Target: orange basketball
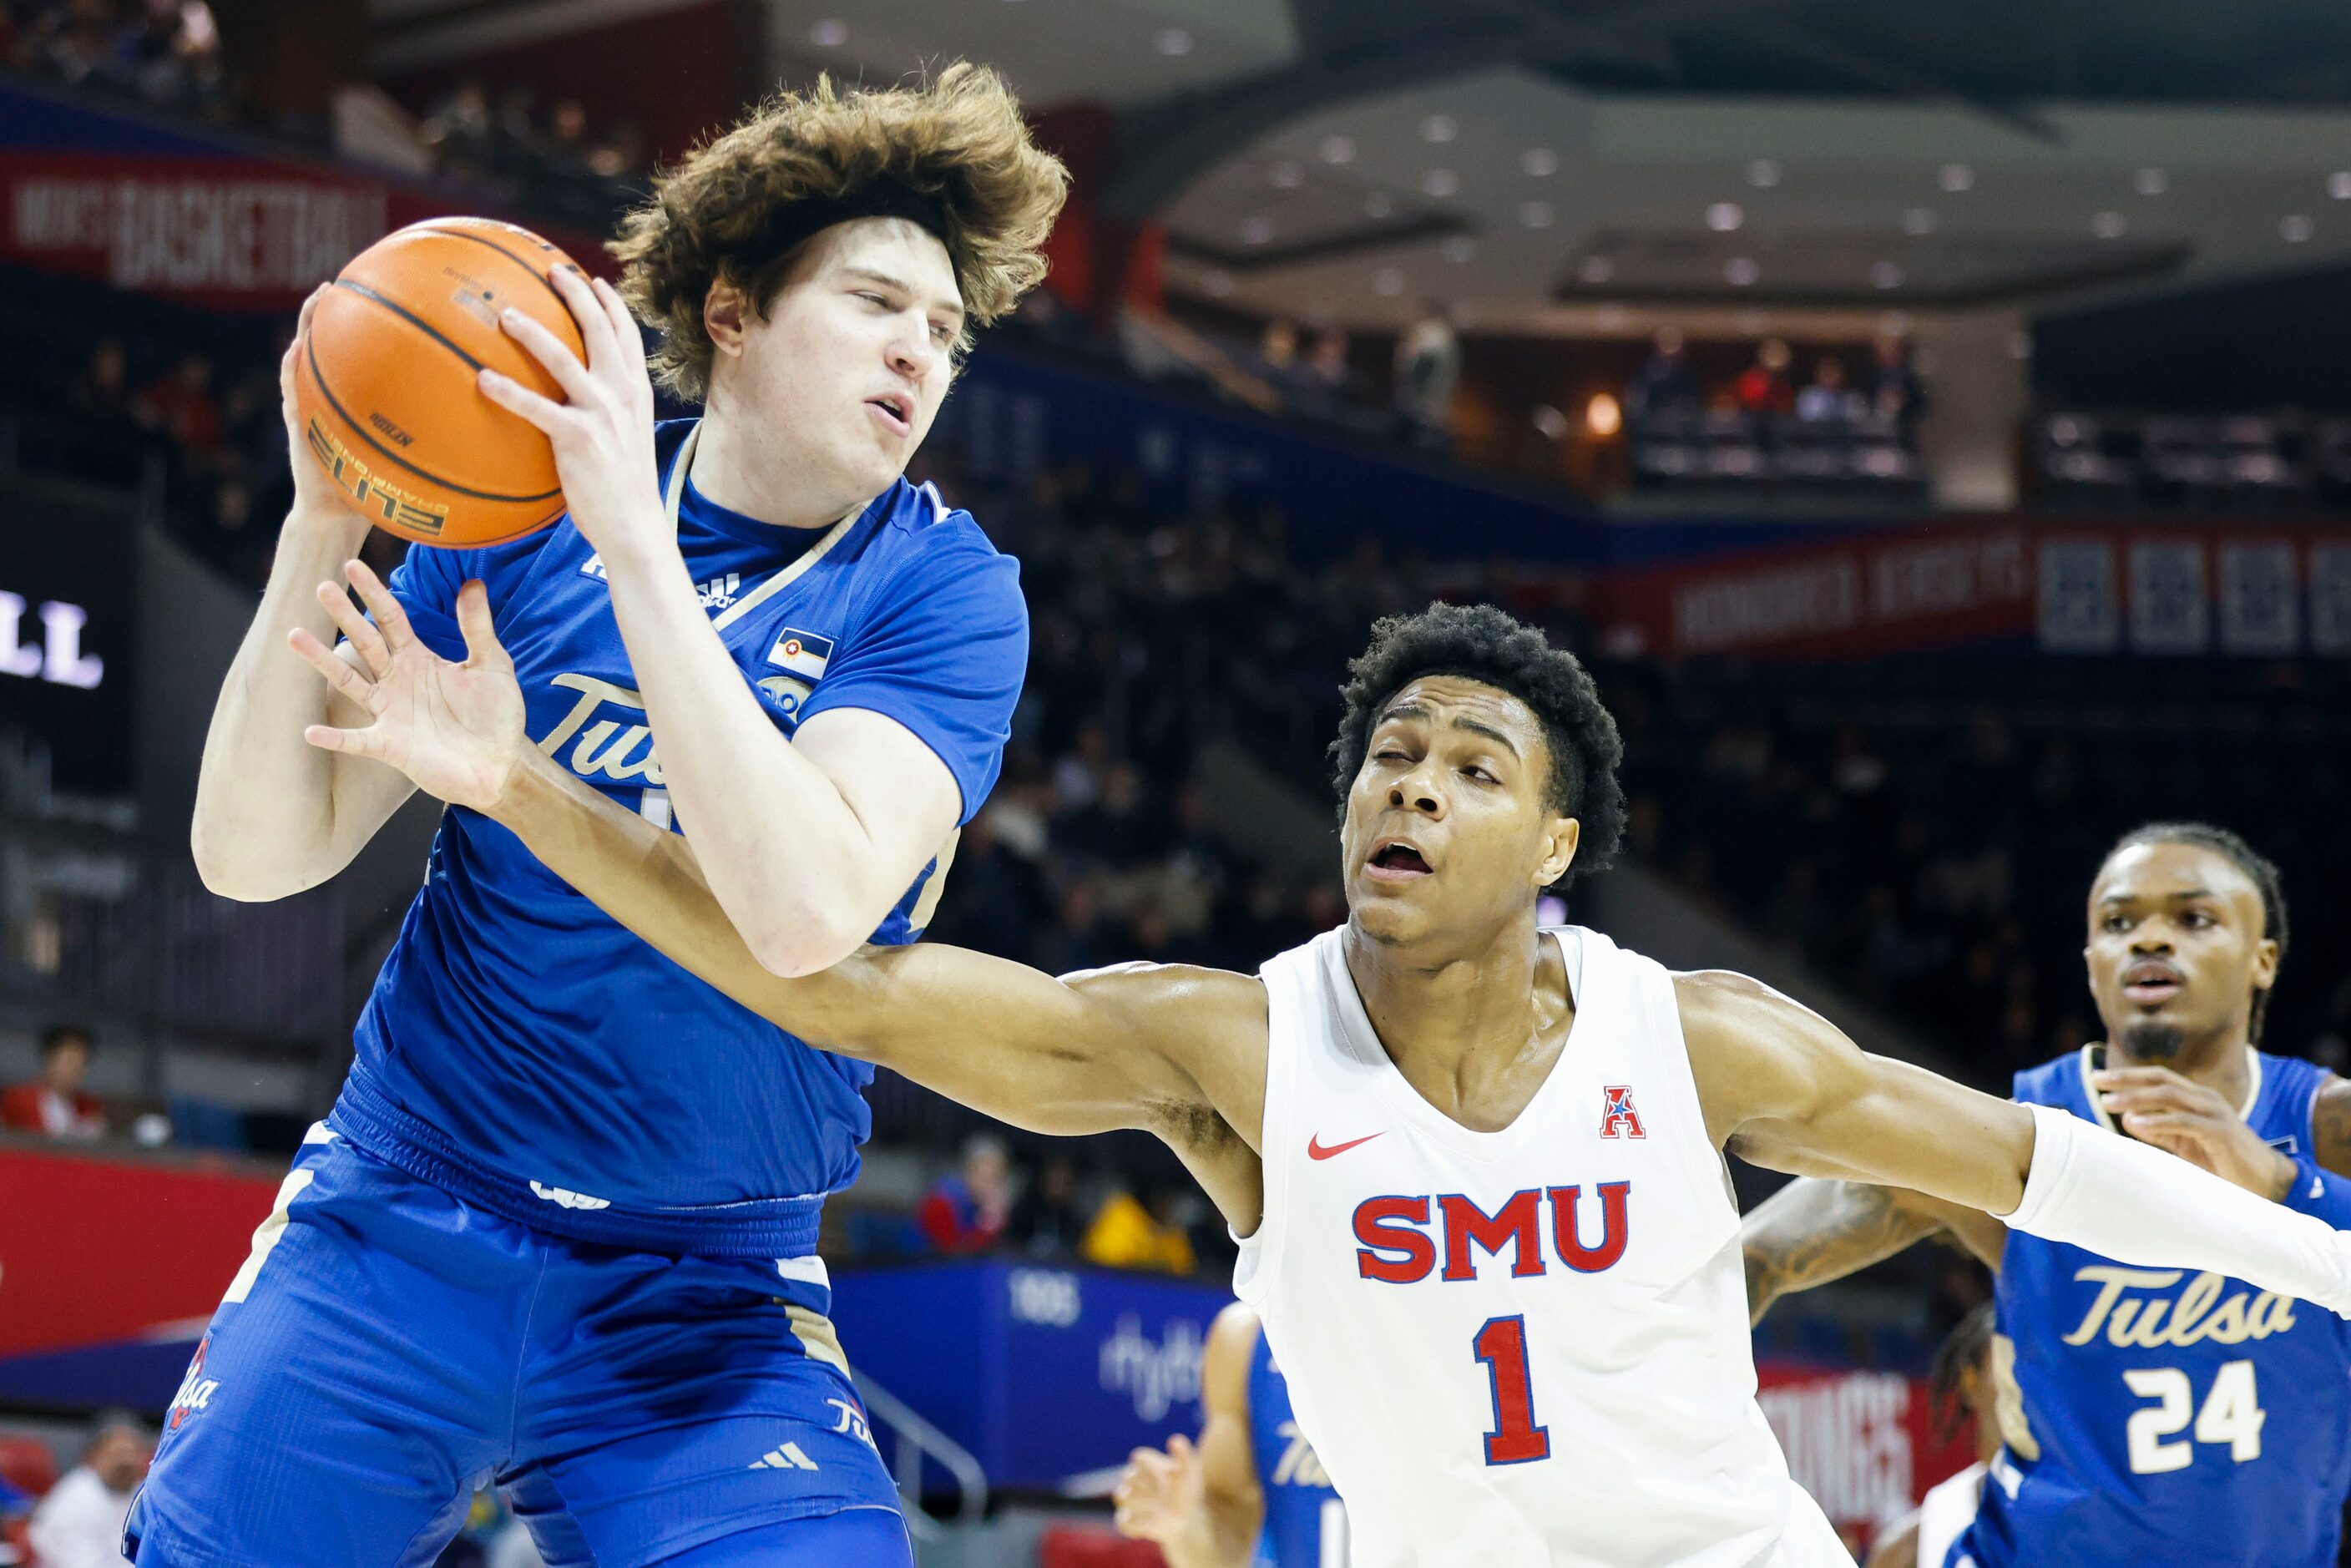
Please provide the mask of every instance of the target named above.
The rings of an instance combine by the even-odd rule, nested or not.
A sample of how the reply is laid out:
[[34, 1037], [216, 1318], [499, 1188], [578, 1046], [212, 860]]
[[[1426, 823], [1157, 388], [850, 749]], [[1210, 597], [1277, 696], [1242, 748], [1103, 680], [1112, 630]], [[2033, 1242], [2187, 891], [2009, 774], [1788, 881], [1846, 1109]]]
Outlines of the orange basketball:
[[499, 312], [511, 305], [539, 321], [576, 353], [583, 351], [576, 322], [547, 273], [570, 260], [562, 250], [521, 227], [486, 219], [453, 216], [417, 223], [383, 238], [350, 262], [317, 305], [297, 361], [297, 399], [308, 448], [352, 504], [386, 530], [427, 544], [464, 549], [507, 540], [549, 525], [566, 510], [549, 443], [536, 427], [483, 397], [475, 375], [486, 365], [559, 402], [565, 395], [534, 357], [499, 327]]

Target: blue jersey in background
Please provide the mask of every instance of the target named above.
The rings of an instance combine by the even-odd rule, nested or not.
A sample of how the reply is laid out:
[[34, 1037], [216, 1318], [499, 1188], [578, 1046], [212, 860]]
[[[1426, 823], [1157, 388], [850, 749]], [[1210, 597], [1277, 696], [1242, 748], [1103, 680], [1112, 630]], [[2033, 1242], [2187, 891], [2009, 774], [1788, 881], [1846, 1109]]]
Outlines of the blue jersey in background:
[[1343, 1504], [1293, 1415], [1284, 1376], [1274, 1364], [1269, 1344], [1260, 1328], [1252, 1355], [1248, 1385], [1253, 1452], [1266, 1512], [1255, 1560], [1257, 1568], [1343, 1568], [1348, 1560], [1346, 1521]]
[[[871, 1119], [862, 1096], [871, 1068], [809, 1048], [663, 958], [544, 867], [509, 831], [476, 813], [445, 810], [425, 876], [357, 1028], [355, 1062], [330, 1123], [376, 1157], [514, 1220], [575, 1239], [659, 1251], [778, 1258], [813, 1252], [821, 1197], [853, 1180]], [[851, 706], [887, 714], [929, 745], [956, 779], [967, 821], [994, 784], [1027, 661], [1027, 620], [1015, 563], [931, 490], [901, 481], [832, 530], [784, 530], [715, 506], [685, 484], [679, 507], [679, 546], [713, 621], [768, 719], [788, 737], [813, 713]], [[666, 826], [669, 802], [600, 560], [568, 517], [542, 534], [474, 551], [414, 548], [391, 583], [425, 642], [450, 657], [464, 657], [453, 601], [465, 579], [480, 577], [526, 696], [528, 735], [572, 774]], [[936, 896], [935, 861], [872, 935], [882, 944], [913, 940]], [[691, 425], [678, 421], [656, 432], [665, 474]]]
[[[2210, 1273], [2125, 1268], [2078, 1248], [2011, 1231], [1998, 1274], [1996, 1364], [2003, 1372], [2005, 1449], [1991, 1467], [1977, 1521], [1949, 1555], [1978, 1568], [2105, 1568], [2118, 1563], [2200, 1568], [2333, 1568], [2351, 1463], [2351, 1326], [2329, 1312]], [[2255, 1052], [2247, 1123], [2303, 1167], [2289, 1203], [2321, 1213], [2343, 1197], [2342, 1184], [2313, 1166], [2312, 1100], [2328, 1074], [2304, 1061]], [[2098, 1061], [2095, 1046], [2017, 1075], [2016, 1100], [2055, 1106], [2111, 1127], [2087, 1084]]]

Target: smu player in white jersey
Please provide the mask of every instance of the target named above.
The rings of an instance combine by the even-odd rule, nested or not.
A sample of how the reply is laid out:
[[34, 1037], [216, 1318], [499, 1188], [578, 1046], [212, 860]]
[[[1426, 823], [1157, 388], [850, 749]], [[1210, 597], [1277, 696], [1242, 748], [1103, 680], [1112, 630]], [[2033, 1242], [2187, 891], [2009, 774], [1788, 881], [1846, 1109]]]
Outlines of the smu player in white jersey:
[[[1381, 622], [1352, 670], [1334, 758], [1349, 921], [1249, 976], [1181, 966], [1129, 965], [1057, 979], [1010, 962], [940, 946], [869, 949], [818, 976], [780, 979], [758, 964], [685, 848], [549, 767], [522, 737], [517, 697], [412, 646], [363, 678], [382, 717], [343, 745], [402, 761], [422, 789], [455, 793], [515, 832], [558, 873], [692, 971], [806, 1038], [891, 1067], [969, 1105], [1047, 1134], [1147, 1128], [1178, 1153], [1244, 1240], [1236, 1289], [1259, 1313], [1306, 1432], [1347, 1506], [1355, 1564], [1722, 1568], [1850, 1563], [1818, 1508], [1794, 1486], [1757, 1403], [1738, 1227], [1720, 1149], [1782, 1169], [1896, 1182], [2149, 1267], [2217, 1268], [2351, 1314], [2351, 1237], [2063, 1113], [2009, 1103], [1857, 1050], [1827, 1021], [1741, 976], [1671, 973], [1588, 930], [1538, 928], [1538, 895], [1615, 850], [1623, 817], [1617, 732], [1583, 666], [1497, 609], [1441, 606]], [[469, 672], [494, 675], [502, 653], [477, 618]]]
[[[2351, 1324], [2215, 1274], [2129, 1269], [2119, 1260], [2006, 1232], [1997, 1220], [1909, 1192], [1849, 1182], [1797, 1181], [1756, 1208], [1743, 1228], [1753, 1309], [1759, 1317], [1776, 1296], [1831, 1281], [1941, 1231], [1997, 1270], [1999, 1452], [1980, 1503], [1948, 1553], [1918, 1560], [1930, 1568], [2083, 1568], [2116, 1561], [2215, 1568], [2326, 1568], [2336, 1561], [2343, 1495], [2351, 1484]], [[2179, 1155], [2279, 1206], [2351, 1226], [2351, 1084], [2307, 1062], [2257, 1049], [2289, 934], [2279, 870], [2234, 832], [2198, 822], [2154, 822], [2126, 834], [2102, 863], [2087, 897], [2086, 977], [2105, 1030], [2102, 1040], [2015, 1075], [2015, 1098], [2059, 1108]]]
[[[483, 392], [549, 433], [569, 515], [531, 536], [472, 550], [415, 547], [386, 588], [351, 561], [366, 527], [328, 484], [287, 401], [298, 498], [208, 736], [192, 839], [206, 883], [235, 898], [275, 898], [336, 873], [414, 788], [383, 756], [332, 750], [335, 726], [370, 716], [357, 672], [409, 645], [462, 658], [475, 626], [495, 626], [516, 653], [496, 672], [546, 759], [665, 837], [691, 833], [729, 919], [765, 967], [820, 969], [860, 944], [919, 936], [954, 837], [993, 785], [1026, 664], [1027, 619], [1016, 570], [970, 518], [902, 475], [949, 388], [966, 323], [997, 317], [1044, 272], [1040, 248], [1067, 183], [994, 74], [961, 66], [903, 89], [778, 95], [664, 173], [617, 243], [628, 298], [665, 333], [653, 364], [703, 414], [656, 427], [644, 343], [619, 293], [570, 271], [509, 270], [499, 289], [549, 289], [573, 311], [586, 361], [509, 311], [507, 329], [549, 366], [563, 404], [486, 375]], [[824, 1197], [852, 1183], [869, 1124], [863, 1064], [809, 1048], [670, 962], [551, 874], [502, 826], [455, 804], [357, 1028], [354, 1063], [329, 1119], [311, 1132], [200, 1344], [125, 1536], [140, 1568], [434, 1563], [479, 1484], [496, 1483], [554, 1566], [815, 1562], [835, 1568], [906, 1568], [911, 1546], [834, 1333], [818, 1236]], [[328, 575], [340, 568], [370, 588], [376, 621], [361, 621]], [[281, 643], [335, 675], [326, 689]]]

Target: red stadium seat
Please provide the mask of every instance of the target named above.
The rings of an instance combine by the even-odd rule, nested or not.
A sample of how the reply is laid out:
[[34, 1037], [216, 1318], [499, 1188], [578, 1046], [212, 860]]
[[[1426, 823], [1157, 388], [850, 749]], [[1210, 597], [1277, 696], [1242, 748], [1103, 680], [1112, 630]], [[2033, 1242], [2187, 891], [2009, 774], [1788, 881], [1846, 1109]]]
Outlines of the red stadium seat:
[[1165, 1568], [1165, 1560], [1155, 1543], [1126, 1540], [1106, 1527], [1090, 1525], [1057, 1524], [1044, 1531], [1039, 1544], [1039, 1568]]
[[32, 1497], [39, 1499], [55, 1484], [58, 1475], [54, 1451], [45, 1440], [30, 1437], [0, 1435], [0, 1477]]

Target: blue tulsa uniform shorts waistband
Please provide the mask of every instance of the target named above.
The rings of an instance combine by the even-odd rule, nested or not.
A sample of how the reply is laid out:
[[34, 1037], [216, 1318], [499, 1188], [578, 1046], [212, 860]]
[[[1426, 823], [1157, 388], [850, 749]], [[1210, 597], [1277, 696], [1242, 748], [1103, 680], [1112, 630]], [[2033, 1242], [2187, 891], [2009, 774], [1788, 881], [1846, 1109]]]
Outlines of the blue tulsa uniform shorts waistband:
[[460, 1528], [473, 1490], [493, 1482], [532, 1531], [549, 1568], [799, 1561], [893, 1568], [911, 1564], [895, 1490], [872, 1442], [828, 1320], [829, 1292], [814, 1262], [674, 1257], [567, 1241], [497, 1217], [401, 1172], [322, 1129], [313, 1131], [206, 1333], [170, 1412], [151, 1476], [132, 1508], [125, 1546], [140, 1568], [423, 1568]]

